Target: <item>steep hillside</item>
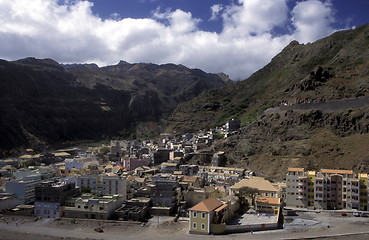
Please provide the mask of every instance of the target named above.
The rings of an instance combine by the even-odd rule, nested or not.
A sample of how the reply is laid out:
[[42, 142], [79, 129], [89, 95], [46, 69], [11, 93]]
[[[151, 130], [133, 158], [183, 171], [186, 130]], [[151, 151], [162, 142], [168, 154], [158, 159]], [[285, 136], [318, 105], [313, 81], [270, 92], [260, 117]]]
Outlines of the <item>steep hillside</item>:
[[195, 127], [199, 129], [209, 126], [216, 126], [222, 124], [229, 118], [239, 118], [244, 125], [252, 122], [268, 108], [284, 103], [289, 104], [307, 102], [316, 102], [344, 98], [368, 95], [369, 83], [369, 47], [369, 25], [365, 25], [352, 30], [337, 32], [330, 36], [310, 44], [300, 44], [296, 41], [292, 42], [266, 66], [255, 73], [246, 80], [229, 84], [225, 87], [206, 92], [200, 96], [186, 103], [179, 106], [169, 120], [168, 129], [181, 130], [190, 130]]
[[[310, 44], [300, 44], [295, 41], [291, 43], [267, 65], [242, 82], [232, 83], [222, 88], [205, 92], [198, 97], [179, 106], [170, 118], [168, 124], [168, 131], [186, 131], [222, 125], [227, 119], [237, 118], [242, 121], [243, 128], [240, 134], [218, 143], [215, 149], [224, 149], [237, 165], [247, 166], [265, 173], [273, 177], [282, 178], [289, 166], [301, 166], [313, 169], [322, 167], [341, 168], [353, 168], [357, 170], [368, 171], [369, 150], [365, 147], [369, 142], [369, 110], [368, 106], [369, 74], [369, 25], [365, 25], [352, 30], [337, 32], [330, 36]], [[342, 100], [347, 98], [354, 98], [353, 102]]]
[[30, 147], [39, 149], [51, 144], [89, 139], [101, 139], [105, 137], [122, 136], [128, 137], [137, 134], [143, 133], [147, 134], [154, 133], [159, 129], [158, 124], [163, 118], [171, 114], [177, 104], [195, 97], [203, 91], [224, 85], [226, 81], [216, 74], [208, 74], [200, 70], [175, 65], [133, 64], [122, 62], [118, 65], [101, 68], [93, 64], [85, 65], [71, 65], [63, 66], [50, 59], [43, 59], [27, 58], [13, 62], [0, 60], [0, 136], [0, 155], [6, 155], [12, 149], [22, 147]]

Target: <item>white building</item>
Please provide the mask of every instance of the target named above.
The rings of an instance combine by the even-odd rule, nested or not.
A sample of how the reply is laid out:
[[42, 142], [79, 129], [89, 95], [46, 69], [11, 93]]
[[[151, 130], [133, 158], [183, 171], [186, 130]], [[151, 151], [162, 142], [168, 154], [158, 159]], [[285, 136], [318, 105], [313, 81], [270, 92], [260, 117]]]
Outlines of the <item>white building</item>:
[[77, 183], [78, 187], [83, 191], [84, 189], [88, 189], [99, 194], [107, 195], [118, 194], [122, 195], [124, 199], [126, 199], [127, 193], [127, 180], [125, 177], [104, 175], [83, 175], [78, 178]]
[[35, 198], [35, 187], [36, 185], [41, 183], [41, 175], [33, 175], [26, 177], [21, 180], [14, 180], [6, 183], [5, 187], [5, 191], [8, 193], [14, 194], [15, 197], [22, 200], [26, 204], [34, 202]]

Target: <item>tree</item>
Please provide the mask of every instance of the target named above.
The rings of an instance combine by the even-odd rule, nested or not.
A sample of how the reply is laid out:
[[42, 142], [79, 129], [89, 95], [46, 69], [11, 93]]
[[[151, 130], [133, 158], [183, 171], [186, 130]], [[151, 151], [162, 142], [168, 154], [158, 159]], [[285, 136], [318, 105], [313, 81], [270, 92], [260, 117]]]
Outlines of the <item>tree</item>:
[[246, 187], [241, 187], [236, 195], [237, 196], [239, 197], [240, 201], [240, 205], [244, 207], [248, 207], [251, 205], [255, 205], [255, 199], [258, 194], [259, 194], [259, 190], [256, 188], [252, 188], [245, 186]]

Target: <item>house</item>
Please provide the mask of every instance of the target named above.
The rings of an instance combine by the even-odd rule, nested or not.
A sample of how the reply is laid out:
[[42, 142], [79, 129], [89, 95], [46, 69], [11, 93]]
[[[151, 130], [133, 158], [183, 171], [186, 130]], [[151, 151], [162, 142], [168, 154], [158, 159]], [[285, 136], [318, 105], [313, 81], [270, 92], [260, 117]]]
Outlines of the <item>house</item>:
[[214, 198], [209, 198], [204, 200], [193, 207], [189, 209], [189, 233], [194, 234], [209, 234], [216, 233], [218, 225], [222, 222], [222, 216], [227, 207], [229, 206]]
[[280, 198], [262, 197], [257, 197], [255, 202], [256, 202], [255, 210], [260, 213], [265, 213], [277, 215], [279, 214], [280, 204], [281, 206]]
[[230, 188], [231, 193], [235, 195], [241, 190], [239, 189], [246, 188], [256, 189], [258, 190], [258, 194], [257, 195], [261, 197], [266, 197], [279, 198], [279, 190], [275, 187], [274, 187], [272, 183], [267, 180], [263, 178], [257, 177], [251, 177], [253, 178], [243, 179], [232, 186]]
[[174, 171], [178, 170], [179, 163], [178, 165], [178, 163], [164, 162], [162, 163], [161, 164], [161, 172], [164, 173], [169, 173], [173, 174], [174, 172]]

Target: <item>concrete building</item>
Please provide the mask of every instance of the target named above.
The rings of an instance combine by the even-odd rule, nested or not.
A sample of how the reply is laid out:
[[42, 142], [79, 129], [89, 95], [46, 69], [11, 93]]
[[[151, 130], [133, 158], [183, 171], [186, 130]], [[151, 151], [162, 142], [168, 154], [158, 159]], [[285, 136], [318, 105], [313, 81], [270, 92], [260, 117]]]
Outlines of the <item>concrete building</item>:
[[112, 176], [100, 174], [101, 175], [84, 175], [79, 177], [77, 181], [78, 185], [78, 186], [81, 190], [82, 191], [89, 191], [93, 192], [97, 194], [108, 195], [118, 194], [122, 195], [123, 198], [126, 199], [127, 193], [127, 178], [114, 175], [112, 175]]
[[302, 168], [289, 168], [286, 177], [286, 206], [296, 208], [329, 209], [354, 209], [367, 211], [368, 207], [368, 178], [367, 174], [356, 174], [351, 170], [322, 169], [318, 172], [312, 171], [306, 171]]
[[157, 174], [152, 177], [152, 181], [150, 197], [152, 201], [153, 206], [163, 206], [171, 208], [175, 207], [178, 201], [177, 196], [177, 188], [179, 187], [178, 178], [174, 176], [167, 174]]
[[12, 194], [6, 193], [0, 193], [0, 213], [4, 212], [2, 211], [8, 209], [12, 209], [19, 205], [23, 204], [23, 200], [21, 200], [17, 198]]
[[124, 200], [122, 195], [117, 194], [113, 195], [96, 196], [88, 194], [83, 195], [66, 201], [66, 206], [64, 209], [63, 215], [68, 218], [96, 219], [106, 220], [112, 218], [115, 210], [119, 208], [122, 204]]
[[142, 159], [132, 158], [128, 158], [130, 159], [126, 159], [122, 160], [123, 166], [123, 167], [129, 171], [132, 171], [139, 167], [144, 166], [148, 166], [150, 162], [150, 161]]
[[159, 165], [164, 162], [167, 162], [169, 159], [170, 152], [173, 150], [167, 149], [158, 149], [153, 155], [153, 165], [155, 166]]
[[63, 162], [65, 162], [65, 169], [67, 170], [78, 169], [82, 169], [84, 168], [84, 164], [82, 160], [77, 158], [72, 158], [74, 159], [67, 159]]
[[31, 175], [26, 177], [25, 177], [21, 180], [16, 180], [10, 181], [5, 184], [5, 191], [8, 193], [14, 194], [15, 197], [24, 201], [22, 202], [25, 204], [33, 203], [35, 199], [35, 186], [36, 186], [41, 183], [41, 175]]
[[60, 212], [60, 207], [64, 205], [67, 198], [75, 197], [79, 195], [80, 193], [79, 189], [76, 189], [74, 183], [69, 183], [61, 182], [57, 180], [51, 180], [43, 182], [35, 187], [35, 195], [34, 212], [35, 216], [46, 218], [54, 218], [61, 217]]

